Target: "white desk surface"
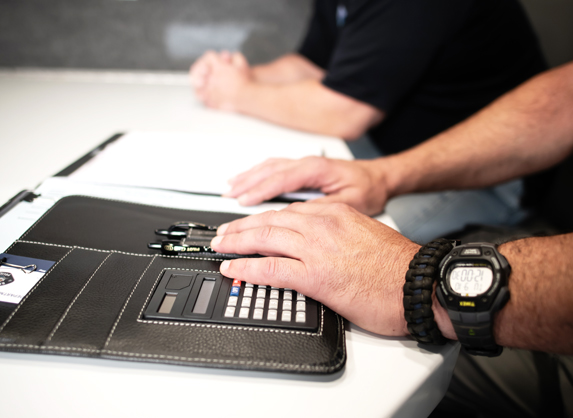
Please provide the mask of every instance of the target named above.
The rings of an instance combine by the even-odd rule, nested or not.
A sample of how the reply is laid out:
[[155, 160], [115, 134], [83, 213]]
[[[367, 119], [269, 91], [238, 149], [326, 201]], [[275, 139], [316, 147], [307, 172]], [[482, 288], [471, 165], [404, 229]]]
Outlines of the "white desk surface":
[[[445, 393], [457, 356], [459, 345], [451, 344], [429, 351], [408, 338], [387, 338], [374, 335], [348, 323], [347, 336], [348, 361], [344, 370], [332, 376], [318, 377], [208, 369], [58, 356], [0, 353], [0, 373], [3, 384], [0, 400], [0, 416], [36, 417], [47, 413], [65, 417], [105, 417], [134, 416], [145, 417], [210, 416], [215, 417], [258, 416], [399, 417], [426, 417]], [[114, 133], [135, 130], [162, 131], [201, 131], [207, 135], [212, 129], [268, 131], [270, 135], [301, 135], [244, 117], [205, 110], [194, 99], [183, 74], [109, 74], [82, 72], [18, 72], [0, 71], [0, 142], [2, 146], [0, 170], [0, 202], [4, 202], [23, 189], [33, 189], [41, 182], [88, 152]], [[348, 148], [341, 141], [324, 137], [315, 137], [324, 142], [328, 157], [351, 158]]]

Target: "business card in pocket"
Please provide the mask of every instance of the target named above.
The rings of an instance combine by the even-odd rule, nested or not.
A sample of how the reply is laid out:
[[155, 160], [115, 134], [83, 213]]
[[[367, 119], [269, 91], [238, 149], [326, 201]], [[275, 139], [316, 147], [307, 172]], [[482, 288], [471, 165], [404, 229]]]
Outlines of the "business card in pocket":
[[18, 304], [48, 271], [53, 266], [55, 262], [51, 261], [18, 256], [7, 254], [0, 254], [0, 302]]

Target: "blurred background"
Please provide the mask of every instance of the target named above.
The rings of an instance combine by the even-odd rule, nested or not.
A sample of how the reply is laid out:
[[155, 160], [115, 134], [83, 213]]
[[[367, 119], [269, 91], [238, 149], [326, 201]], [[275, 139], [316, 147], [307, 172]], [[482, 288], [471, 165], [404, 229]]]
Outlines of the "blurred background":
[[[252, 64], [264, 62], [297, 48], [310, 14], [312, 0], [0, 0], [0, 69], [26, 68], [186, 71], [194, 60], [206, 49], [242, 50]], [[550, 66], [554, 66], [573, 59], [573, 0], [522, 0], [539, 35]]]

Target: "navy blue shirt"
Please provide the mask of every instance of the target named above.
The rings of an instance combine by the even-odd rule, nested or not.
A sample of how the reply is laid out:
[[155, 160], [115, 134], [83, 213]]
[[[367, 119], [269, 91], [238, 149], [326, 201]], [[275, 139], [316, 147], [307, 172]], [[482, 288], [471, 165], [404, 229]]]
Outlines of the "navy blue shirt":
[[329, 88], [380, 109], [386, 113], [385, 121], [370, 131], [370, 135], [382, 152], [389, 154], [409, 148], [461, 121], [485, 106], [499, 96], [545, 69], [546, 65], [536, 37], [522, 8], [517, 0], [316, 0], [314, 14], [299, 53], [328, 72], [322, 83]]

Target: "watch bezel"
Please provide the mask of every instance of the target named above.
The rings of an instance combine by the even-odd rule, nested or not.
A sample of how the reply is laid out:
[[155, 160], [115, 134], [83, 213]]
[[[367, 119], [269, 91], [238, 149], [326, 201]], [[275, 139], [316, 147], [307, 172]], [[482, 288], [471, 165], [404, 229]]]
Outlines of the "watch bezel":
[[[456, 247], [445, 257], [440, 266], [440, 275], [441, 279], [438, 286], [442, 293], [443, 299], [448, 309], [463, 312], [480, 312], [487, 311], [491, 309], [501, 288], [507, 285], [508, 271], [509, 265], [505, 259], [501, 259], [497, 257], [497, 252], [492, 245], [485, 245], [482, 243], [472, 243]], [[488, 267], [492, 271], [493, 277], [491, 286], [485, 293], [475, 296], [462, 296], [456, 293], [450, 286], [450, 278], [452, 270], [462, 264], [471, 265], [481, 264]], [[482, 254], [465, 256], [460, 255], [464, 248], [480, 248]]]

